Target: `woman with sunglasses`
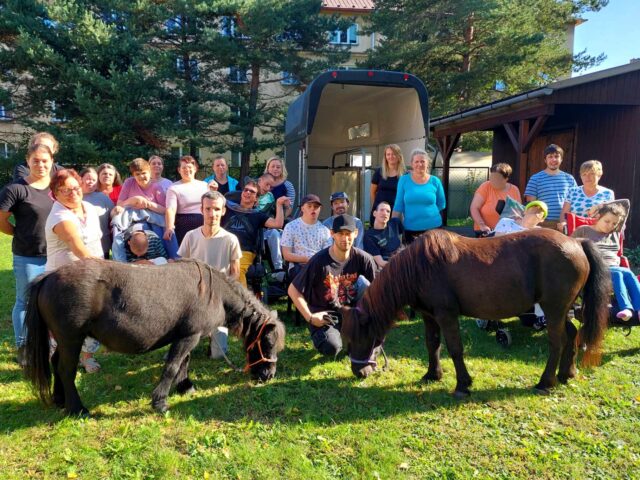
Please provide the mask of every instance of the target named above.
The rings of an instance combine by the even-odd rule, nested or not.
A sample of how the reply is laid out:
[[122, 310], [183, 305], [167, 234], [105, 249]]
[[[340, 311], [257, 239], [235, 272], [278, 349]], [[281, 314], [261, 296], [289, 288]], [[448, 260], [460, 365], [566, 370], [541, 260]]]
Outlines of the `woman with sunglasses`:
[[[58, 171], [51, 181], [51, 193], [56, 200], [46, 221], [45, 230], [47, 246], [47, 259], [44, 272], [50, 272], [63, 265], [85, 258], [103, 258], [103, 251], [101, 242], [102, 234], [98, 212], [94, 206], [87, 202], [83, 201], [83, 193], [81, 185], [81, 177], [72, 169], [65, 169]], [[99, 345], [97, 341], [87, 336], [80, 357], [80, 363], [88, 373], [96, 373], [101, 367], [93, 356]]]

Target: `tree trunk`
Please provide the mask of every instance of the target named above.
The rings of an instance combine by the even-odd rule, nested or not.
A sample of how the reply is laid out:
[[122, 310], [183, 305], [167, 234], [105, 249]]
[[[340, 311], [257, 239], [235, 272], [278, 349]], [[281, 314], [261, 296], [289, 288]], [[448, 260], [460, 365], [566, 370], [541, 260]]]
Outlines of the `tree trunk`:
[[251, 67], [251, 79], [249, 100], [248, 104], [243, 143], [241, 154], [241, 169], [240, 180], [243, 181], [248, 174], [249, 176], [251, 156], [253, 150], [256, 119], [256, 114], [260, 83], [260, 65], [253, 64]]

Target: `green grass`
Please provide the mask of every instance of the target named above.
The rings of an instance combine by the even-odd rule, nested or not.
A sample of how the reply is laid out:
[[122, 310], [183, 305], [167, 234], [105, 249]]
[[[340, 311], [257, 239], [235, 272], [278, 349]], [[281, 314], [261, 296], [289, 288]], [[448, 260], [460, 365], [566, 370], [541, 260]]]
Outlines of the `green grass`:
[[[620, 329], [608, 332], [603, 366], [592, 370], [581, 370], [578, 378], [543, 398], [531, 392], [546, 362], [546, 335], [509, 322], [515, 344], [506, 351], [497, 345], [492, 335], [479, 330], [471, 320], [462, 321], [467, 365], [474, 379], [472, 398], [458, 402], [450, 395], [455, 383], [452, 363], [444, 354], [445, 377], [441, 383], [426, 385], [418, 383], [426, 368], [421, 322], [402, 323], [386, 339], [391, 370], [363, 381], [352, 378], [347, 360], [326, 361], [313, 352], [305, 329], [288, 325], [287, 349], [281, 354], [277, 379], [265, 385], [254, 385], [247, 376], [232, 371], [222, 362], [205, 359], [203, 344], [195, 351], [191, 374], [199, 390], [190, 397], [170, 396], [170, 412], [162, 417], [150, 409], [150, 393], [161, 372], [163, 350], [139, 356], [97, 353], [104, 370], [96, 375], [81, 374], [77, 380], [81, 396], [94, 417], [83, 420], [66, 418], [57, 410], [40, 406], [13, 360], [14, 355], [10, 311], [13, 301], [10, 244], [6, 236], [0, 236], [0, 477], [4, 479], [43, 478], [145, 478], [334, 479], [517, 478], [580, 479], [640, 478], [640, 329], [635, 328], [627, 338]], [[231, 357], [242, 362], [239, 342], [231, 341]]]

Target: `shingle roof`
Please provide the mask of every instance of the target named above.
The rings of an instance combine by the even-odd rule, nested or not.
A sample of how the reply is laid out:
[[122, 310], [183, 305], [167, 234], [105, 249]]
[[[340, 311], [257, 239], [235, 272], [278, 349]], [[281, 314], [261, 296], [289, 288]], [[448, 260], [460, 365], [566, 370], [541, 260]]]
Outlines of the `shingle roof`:
[[344, 10], [351, 11], [372, 11], [374, 8], [374, 0], [323, 0], [322, 7], [326, 9]]

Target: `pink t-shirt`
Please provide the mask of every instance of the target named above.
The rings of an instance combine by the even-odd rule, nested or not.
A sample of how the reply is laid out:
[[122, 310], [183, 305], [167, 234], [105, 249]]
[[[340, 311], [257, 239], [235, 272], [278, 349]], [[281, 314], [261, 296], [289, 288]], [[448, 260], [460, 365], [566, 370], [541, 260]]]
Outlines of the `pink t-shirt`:
[[141, 196], [155, 203], [164, 207], [166, 202], [165, 193], [160, 183], [149, 183], [146, 189], [143, 189], [136, 181], [133, 177], [126, 179], [122, 187], [118, 200], [120, 202], [124, 201], [135, 196]]
[[197, 214], [201, 213], [200, 204], [201, 206], [201, 196], [208, 191], [208, 184], [200, 180], [195, 179], [190, 182], [185, 183], [181, 180], [174, 183], [166, 192], [166, 208], [174, 210], [179, 214]]

